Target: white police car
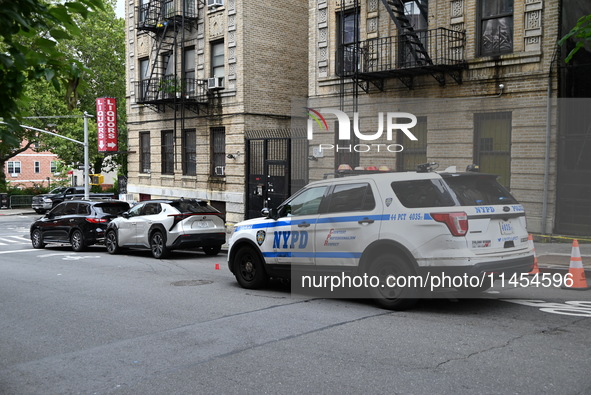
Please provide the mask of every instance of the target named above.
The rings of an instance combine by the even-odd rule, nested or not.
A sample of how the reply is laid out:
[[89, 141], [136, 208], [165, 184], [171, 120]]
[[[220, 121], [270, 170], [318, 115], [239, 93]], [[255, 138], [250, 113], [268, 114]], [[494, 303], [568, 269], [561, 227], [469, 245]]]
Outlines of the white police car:
[[[312, 182], [275, 209], [270, 209], [267, 216], [238, 223], [229, 243], [228, 266], [241, 286], [249, 289], [263, 287], [270, 277], [290, 278], [296, 268], [305, 271], [354, 275], [371, 274], [380, 279], [380, 286], [368, 286], [370, 294], [383, 307], [396, 309], [409, 307], [420, 294], [416, 286], [383, 286], [387, 276], [409, 277], [474, 276], [487, 280], [489, 275], [527, 273], [533, 267], [533, 252], [529, 245], [524, 208], [496, 180], [496, 176], [471, 172], [458, 172], [451, 170], [442, 172], [414, 172], [365, 174]], [[478, 283], [461, 284], [484, 290], [491, 286], [491, 280]]]

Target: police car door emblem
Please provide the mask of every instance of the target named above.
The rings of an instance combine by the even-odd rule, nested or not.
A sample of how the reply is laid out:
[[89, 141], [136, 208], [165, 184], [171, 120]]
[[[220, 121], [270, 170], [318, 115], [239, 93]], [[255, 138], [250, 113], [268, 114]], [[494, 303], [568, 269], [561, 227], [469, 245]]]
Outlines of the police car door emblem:
[[256, 240], [259, 246], [261, 246], [262, 245], [264, 241], [266, 236], [266, 232], [263, 230], [259, 230], [256, 234]]
[[386, 198], [385, 201], [386, 206], [389, 207], [392, 202], [393, 199], [391, 198]]

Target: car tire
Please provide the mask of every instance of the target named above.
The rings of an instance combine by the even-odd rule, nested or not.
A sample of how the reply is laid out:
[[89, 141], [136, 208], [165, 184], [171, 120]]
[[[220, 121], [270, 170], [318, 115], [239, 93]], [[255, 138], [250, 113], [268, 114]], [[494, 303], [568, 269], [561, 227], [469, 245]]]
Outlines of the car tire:
[[116, 230], [108, 230], [105, 236], [105, 245], [109, 254], [115, 254], [120, 253], [121, 249], [118, 245], [118, 239]]
[[251, 247], [243, 246], [236, 253], [233, 262], [234, 274], [241, 287], [248, 289], [256, 289], [261, 288], [267, 284], [268, 277], [259, 253]]
[[71, 247], [73, 251], [78, 252], [84, 251], [86, 247], [83, 235], [81, 231], [76, 229], [72, 233], [70, 237], [70, 241]]
[[154, 258], [159, 259], [163, 259], [167, 257], [169, 253], [169, 249], [166, 246], [166, 238], [160, 230], [155, 230], [150, 236], [150, 249]]
[[33, 248], [37, 249], [41, 249], [45, 248], [46, 244], [43, 241], [43, 237], [42, 233], [40, 229], [36, 229], [32, 232], [31, 236], [31, 240]]
[[378, 287], [371, 287], [369, 291], [376, 304], [383, 308], [390, 310], [402, 310], [407, 309], [416, 304], [417, 300], [421, 293], [421, 290], [411, 286], [403, 287], [387, 287], [387, 279], [392, 276], [408, 279], [412, 276], [417, 276], [416, 272], [408, 261], [398, 255], [392, 254], [381, 254], [370, 264], [370, 275], [379, 277], [380, 282]]
[[210, 256], [214, 256], [218, 254], [221, 250], [221, 245], [215, 245], [213, 246], [203, 246], [202, 248], [205, 254]]
[[46, 210], [42, 209], [34, 209], [37, 214], [43, 214], [47, 211]]

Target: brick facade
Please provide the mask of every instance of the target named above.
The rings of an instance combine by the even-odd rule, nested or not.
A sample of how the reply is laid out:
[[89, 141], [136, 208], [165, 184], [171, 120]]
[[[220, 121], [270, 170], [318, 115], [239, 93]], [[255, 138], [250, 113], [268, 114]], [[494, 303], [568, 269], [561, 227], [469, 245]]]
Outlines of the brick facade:
[[[206, 199], [225, 209], [229, 223], [242, 220], [245, 209], [245, 151], [244, 134], [245, 130], [288, 128], [290, 123], [292, 96], [305, 97], [307, 90], [307, 4], [303, 2], [276, 2], [268, 0], [247, 3], [237, 0], [224, 0], [224, 6], [209, 8], [201, 1], [195, 1], [198, 13], [192, 27], [178, 32], [174, 52], [189, 48], [195, 48], [195, 78], [202, 80], [212, 77], [212, 44], [222, 41], [224, 45], [224, 89], [207, 92], [206, 101], [192, 107], [188, 103], [161, 105], [138, 104], [136, 86], [140, 79], [140, 60], [149, 58], [153, 65], [154, 43], [159, 41], [156, 34], [142, 34], [138, 29], [138, 9], [140, 0], [127, 4], [126, 24], [128, 57], [127, 57], [129, 158], [128, 192], [143, 197], [193, 197]], [[211, 171], [211, 130], [215, 127], [225, 127], [225, 152], [236, 157], [226, 159], [224, 176], [213, 175]], [[196, 130], [196, 176], [182, 175], [182, 130]], [[174, 174], [161, 174], [161, 134], [163, 130], [174, 130]], [[139, 132], [150, 132], [150, 172], [140, 171]], [[176, 74], [181, 75], [183, 69], [182, 56], [176, 56]]]
[[[25, 188], [32, 187], [35, 185], [48, 185], [48, 178], [53, 183], [54, 175], [51, 171], [51, 163], [59, 161], [58, 156], [50, 152], [36, 152], [32, 146], [29, 149], [15, 156], [7, 161], [3, 170], [7, 181], [9, 181], [11, 186]], [[20, 173], [10, 173], [8, 170], [8, 162], [20, 162]], [[28, 144], [24, 140], [21, 144], [21, 148]], [[38, 163], [38, 168], [35, 164]]]
[[[542, 230], [542, 201], [545, 167], [545, 137], [548, 129], [551, 133], [548, 206], [546, 220], [546, 230], [553, 229], [556, 179], [556, 110], [552, 106], [548, 117], [548, 98], [557, 98], [556, 63], [553, 63], [558, 35], [560, 5], [557, 0], [536, 0], [514, 1], [513, 18], [513, 47], [512, 52], [496, 56], [479, 56], [478, 0], [432, 0], [428, 2], [428, 29], [444, 28], [456, 31], [465, 31], [465, 41], [462, 45], [452, 44], [449, 50], [461, 54], [466, 63], [459, 84], [447, 74], [442, 85], [428, 73], [419, 73], [412, 78], [412, 89], [408, 88], [399, 78], [384, 77], [382, 90], [370, 83], [368, 93], [358, 87], [357, 104], [355, 108], [355, 88], [350, 78], [341, 79], [335, 72], [338, 43], [337, 25], [342, 12], [358, 5], [360, 41], [397, 36], [397, 29], [380, 0], [354, 1], [309, 0], [310, 61], [309, 66], [309, 106], [315, 108], [340, 108], [351, 114], [356, 107], [359, 114], [370, 114], [361, 120], [362, 132], [368, 134], [377, 130], [376, 111], [405, 111], [427, 118], [427, 160], [440, 163], [440, 169], [454, 165], [461, 171], [475, 160], [475, 127], [479, 114], [510, 113], [510, 191], [526, 206], [529, 230], [536, 232]], [[397, 166], [396, 153], [386, 152], [359, 153], [360, 166], [386, 165], [393, 169]], [[330, 151], [310, 164], [310, 177], [313, 181], [334, 170], [336, 166], [334, 153]], [[310, 152], [320, 143], [334, 144], [334, 133], [317, 130]], [[335, 118], [326, 117], [330, 125], [335, 125]], [[435, 56], [436, 49], [433, 45], [430, 52]], [[382, 139], [374, 143], [389, 143]]]

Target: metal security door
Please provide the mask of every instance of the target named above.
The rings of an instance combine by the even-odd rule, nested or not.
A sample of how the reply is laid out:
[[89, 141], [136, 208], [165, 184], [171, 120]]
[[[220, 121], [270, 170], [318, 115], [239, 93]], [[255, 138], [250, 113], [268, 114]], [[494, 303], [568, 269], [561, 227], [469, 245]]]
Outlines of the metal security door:
[[308, 159], [307, 153], [308, 149], [307, 140], [300, 138], [293, 138], [291, 130], [269, 130], [265, 131], [253, 131], [247, 132], [247, 155], [246, 160], [247, 165], [246, 172], [247, 176], [246, 195], [246, 219], [260, 217], [262, 207], [275, 208], [281, 203], [307, 183]]

